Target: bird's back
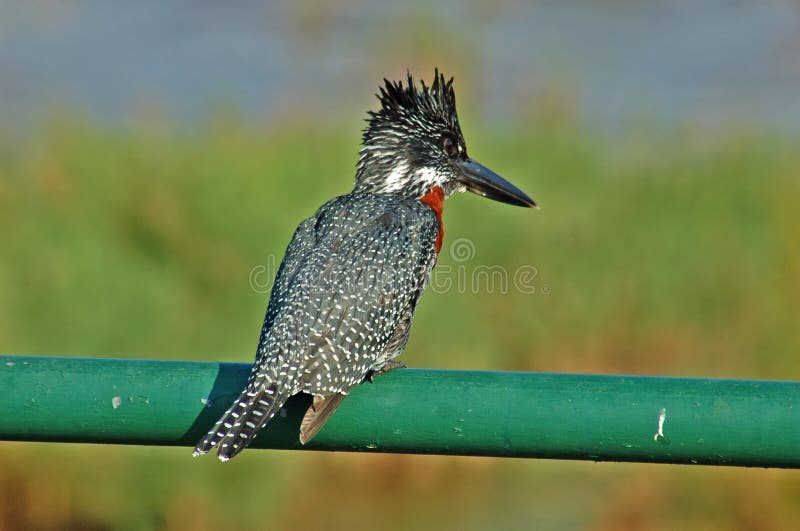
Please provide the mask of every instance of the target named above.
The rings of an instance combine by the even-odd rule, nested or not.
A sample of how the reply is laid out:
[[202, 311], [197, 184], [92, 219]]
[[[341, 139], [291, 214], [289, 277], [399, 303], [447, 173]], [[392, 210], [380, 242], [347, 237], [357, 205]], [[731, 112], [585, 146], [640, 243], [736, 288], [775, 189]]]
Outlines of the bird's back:
[[346, 392], [381, 362], [381, 356], [399, 323], [412, 312], [436, 260], [435, 243], [439, 228], [436, 216], [430, 208], [418, 201], [394, 194], [355, 193], [336, 198], [322, 206], [315, 215], [299, 224], [275, 281], [259, 343], [255, 372], [272, 372], [275, 376], [291, 380], [292, 394], [302, 391], [319, 395]]

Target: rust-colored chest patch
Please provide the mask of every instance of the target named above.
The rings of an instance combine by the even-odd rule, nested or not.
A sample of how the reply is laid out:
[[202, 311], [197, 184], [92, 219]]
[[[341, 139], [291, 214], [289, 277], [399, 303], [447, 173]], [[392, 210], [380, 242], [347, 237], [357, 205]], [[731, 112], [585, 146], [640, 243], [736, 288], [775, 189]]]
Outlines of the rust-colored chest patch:
[[433, 210], [437, 217], [439, 228], [435, 244], [437, 256], [440, 251], [442, 246], [444, 232], [442, 219], [443, 209], [444, 193], [442, 188], [438, 186], [435, 186], [426, 194], [419, 201], [427, 205]]

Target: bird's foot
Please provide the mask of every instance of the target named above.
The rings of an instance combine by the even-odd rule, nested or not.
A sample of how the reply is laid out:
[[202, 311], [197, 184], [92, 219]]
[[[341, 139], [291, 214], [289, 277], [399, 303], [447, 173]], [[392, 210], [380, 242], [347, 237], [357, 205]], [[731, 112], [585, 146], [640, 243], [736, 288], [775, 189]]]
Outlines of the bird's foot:
[[374, 377], [391, 371], [395, 369], [402, 368], [407, 368], [407, 366], [404, 362], [400, 361], [392, 361], [394, 360], [388, 362], [378, 369], [369, 372], [366, 378], [370, 383], [374, 383]]

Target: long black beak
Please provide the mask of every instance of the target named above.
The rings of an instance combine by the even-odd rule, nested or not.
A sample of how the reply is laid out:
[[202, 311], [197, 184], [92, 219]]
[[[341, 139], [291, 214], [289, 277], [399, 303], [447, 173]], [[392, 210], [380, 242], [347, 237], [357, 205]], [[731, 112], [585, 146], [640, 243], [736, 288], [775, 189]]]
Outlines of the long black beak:
[[479, 163], [469, 158], [465, 160], [458, 160], [453, 163], [462, 176], [460, 180], [469, 191], [490, 199], [518, 206], [538, 208], [534, 200], [512, 184]]

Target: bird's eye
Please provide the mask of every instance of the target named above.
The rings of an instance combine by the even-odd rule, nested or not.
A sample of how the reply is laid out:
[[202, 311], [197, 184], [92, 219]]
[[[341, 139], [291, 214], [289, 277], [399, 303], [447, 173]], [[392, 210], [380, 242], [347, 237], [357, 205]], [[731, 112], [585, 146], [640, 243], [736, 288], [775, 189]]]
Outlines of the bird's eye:
[[446, 136], [443, 141], [443, 147], [446, 154], [450, 157], [456, 156], [459, 152], [458, 144], [452, 137]]

